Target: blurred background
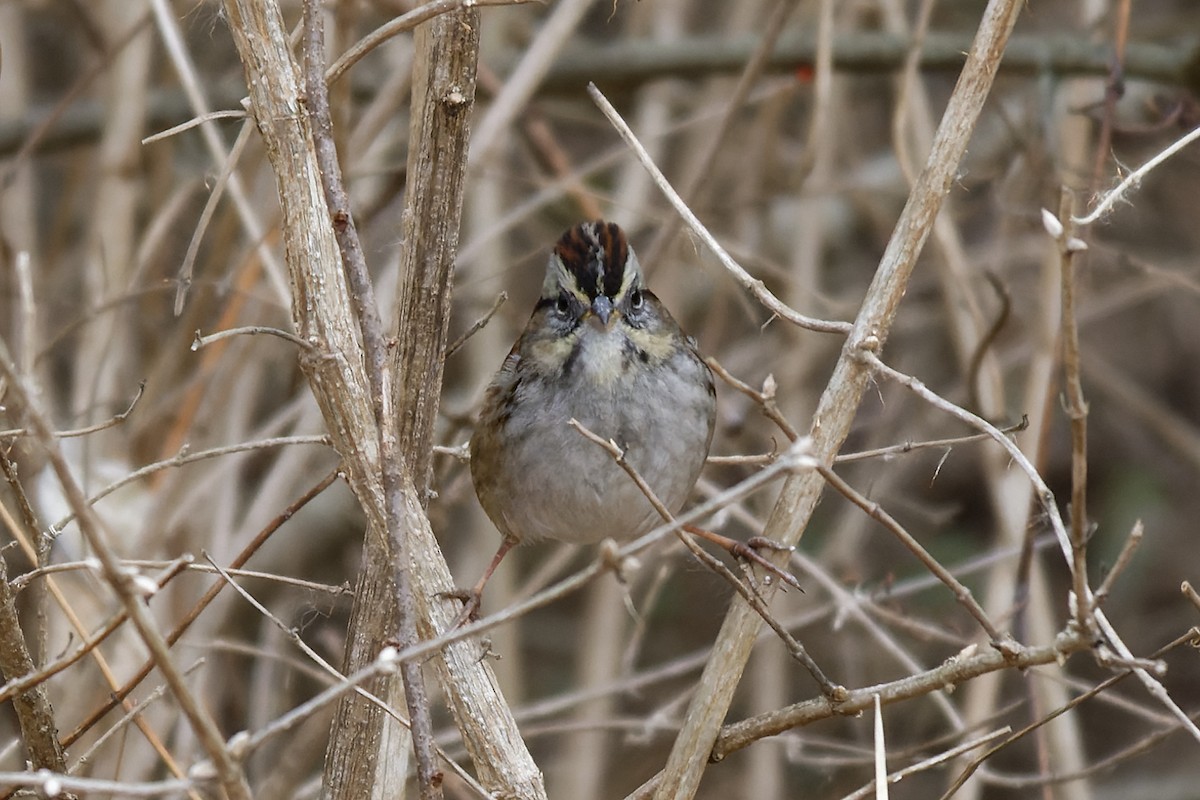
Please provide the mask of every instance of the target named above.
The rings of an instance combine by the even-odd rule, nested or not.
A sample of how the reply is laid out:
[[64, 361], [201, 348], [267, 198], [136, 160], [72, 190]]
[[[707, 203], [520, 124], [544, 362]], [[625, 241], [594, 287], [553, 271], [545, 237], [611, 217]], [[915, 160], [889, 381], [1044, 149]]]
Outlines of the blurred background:
[[[799, 312], [852, 321], [920, 166], [985, 3], [888, 0], [645, 0], [621, 3], [567, 0], [482, 9], [482, 49], [450, 339], [459, 336], [506, 292], [508, 301], [447, 361], [439, 441], [450, 448], [468, 441], [481, 392], [529, 317], [550, 247], [567, 226], [601, 215], [626, 227], [653, 288], [707, 354], [754, 388], [773, 376], [779, 408], [805, 432], [843, 341], [771, 318], [686, 230], [584, 92], [589, 79], [610, 97], [702, 220], [739, 262]], [[230, 114], [144, 144], [143, 139], [211, 111], [241, 111], [244, 78], [218, 3], [207, 0], [0, 0], [0, 333], [62, 430], [98, 425], [135, 406], [117, 425], [63, 442], [81, 481], [97, 502], [120, 552], [154, 577], [184, 553], [225, 565], [289, 505], [337, 465], [292, 346], [274, 337], [233, 337], [193, 351], [194, 335], [249, 325], [291, 328], [274, 180], [253, 127]], [[1192, 0], [1046, 0], [1024, 8], [1001, 73], [883, 353], [886, 361], [1000, 425], [1028, 421], [1018, 439], [1065, 507], [1070, 494], [1070, 434], [1061, 396], [1058, 252], [1042, 226], [1041, 208], [1058, 211], [1065, 186], [1079, 209], [1200, 121], [1200, 7]], [[1104, 221], [1078, 233], [1090, 247], [1076, 262], [1084, 389], [1089, 405], [1089, 560], [1095, 586], [1141, 519], [1146, 539], [1105, 606], [1136, 655], [1149, 655], [1196, 626], [1200, 611], [1178, 593], [1182, 580], [1200, 581], [1200, 262], [1200, 148], [1168, 160]], [[646, 554], [624, 585], [610, 578], [492, 633], [496, 669], [553, 798], [622, 798], [660, 769], [733, 590], [671, 541]], [[1068, 573], [1022, 478], [995, 447], [976, 440], [844, 461], [838, 473], [896, 517], [1024, 643], [1047, 644], [1067, 620]], [[854, 689], [920, 672], [983, 640], [976, 624], [905, 548], [859, 510], [828, 492], [791, 565], [806, 590], [777, 597], [772, 607], [835, 681]], [[1135, 681], [1126, 681], [990, 758], [956, 798], [1195, 798], [1200, 748]], [[390, 319], [401, 242], [412, 43], [403, 35], [379, 47], [333, 87], [335, 134], [384, 316]], [[337, 482], [271, 536], [240, 583], [328, 662], [339, 666], [364, 525], [349, 492]], [[227, 589], [184, 634], [174, 651], [227, 733], [259, 727], [322, 689], [327, 679], [274, 622]], [[73, 758], [94, 745], [81, 774], [134, 781], [168, 774], [152, 738], [184, 769], [203, 756], [169, 698], [151, 701], [136, 729], [115, 709], [85, 730], [77, 728], [143, 663], [141, 643], [123, 627], [90, 656], [47, 682], [61, 735], [74, 731]], [[44, 562], [68, 567], [18, 584], [29, 644], [45, 659], [62, 656], [115, 612], [110, 591], [80, 561], [88, 556], [37, 446], [7, 434], [0, 445], [20, 473], [0, 490], [0, 503], [16, 519], [19, 483], [40, 523]], [[1064, 666], [1005, 673], [884, 709], [892, 770], [1006, 725], [1019, 730], [1112, 674], [1081, 653]], [[840, 798], [871, 779], [871, 719], [832, 719], [761, 742], [708, 769], [699, 797]], [[440, 455], [428, 512], [460, 585], [473, 584], [499, 540], [475, 499], [465, 463]], [[845, 454], [971, 433], [896, 386], [881, 384], [865, 398]], [[331, 714], [323, 711], [270, 745], [247, 766], [256, 798], [316, 797]], [[820, 695], [776, 639], [763, 636], [742, 681], [729, 721]], [[550, 544], [518, 549], [488, 586], [486, 614], [591, 562], [597, 551]], [[767, 454], [787, 443], [747, 396], [722, 385], [714, 456]], [[335, 55], [411, 5], [394, 0], [327, 2], [328, 51]], [[165, 631], [177, 624], [215, 578], [189, 569], [150, 603]], [[1200, 672], [1194, 647], [1168, 651], [1165, 684], [1185, 710], [1200, 712]], [[709, 526], [741, 539], [762, 532], [777, 485], [721, 512]], [[939, 797], [966, 764], [954, 759], [893, 786], [895, 797]], [[38, 546], [6, 518], [1, 537], [11, 579], [34, 568]], [[0, 708], [0, 770], [22, 769], [25, 758], [9, 705]], [[754, 472], [755, 464], [712, 464], [702, 475], [697, 500]], [[462, 757], [451, 720], [439, 710], [443, 747]], [[917, 70], [907, 54], [922, 27], [929, 63]], [[23, 425], [12, 406], [0, 409], [0, 431]], [[161, 680], [153, 674], [130, 700], [145, 701]], [[283, 2], [287, 24], [299, 25], [299, 3]], [[448, 797], [475, 797], [448, 778]]]

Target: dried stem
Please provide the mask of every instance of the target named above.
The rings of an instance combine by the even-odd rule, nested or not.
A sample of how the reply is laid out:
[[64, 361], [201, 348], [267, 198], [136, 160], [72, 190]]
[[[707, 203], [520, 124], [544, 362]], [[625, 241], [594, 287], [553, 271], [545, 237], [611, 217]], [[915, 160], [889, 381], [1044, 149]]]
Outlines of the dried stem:
[[[1058, 247], [1061, 295], [1061, 334], [1065, 392], [1065, 404], [1071, 431], [1071, 486], [1070, 529], [1075, 602], [1074, 612], [1076, 622], [1085, 632], [1091, 628], [1090, 608], [1091, 596], [1087, 588], [1087, 542], [1090, 534], [1087, 513], [1087, 480], [1088, 470], [1087, 425], [1088, 407], [1082, 390], [1080, 349], [1076, 308], [1075, 257], [1082, 247], [1069, 226], [1055, 239]], [[1064, 220], [1072, 220], [1073, 194], [1063, 189], [1058, 218]]]
[[[402, 529], [399, 496], [404, 489], [394, 424], [387, 401], [386, 347], [371, 280], [342, 178], [334, 140], [328, 92], [324, 76], [325, 63], [323, 18], [318, 0], [305, 0], [304, 56], [307, 100], [316, 157], [326, 200], [361, 332], [372, 407], [379, 437], [382, 487], [386, 504], [386, 523], [392, 558], [398, 625], [397, 639], [403, 648], [418, 642], [417, 612], [411, 576], [412, 563], [407, 537]], [[442, 797], [441, 784], [443, 777], [437, 765], [430, 707], [420, 664], [406, 662], [401, 668], [418, 773], [418, 788], [422, 800], [438, 800]]]

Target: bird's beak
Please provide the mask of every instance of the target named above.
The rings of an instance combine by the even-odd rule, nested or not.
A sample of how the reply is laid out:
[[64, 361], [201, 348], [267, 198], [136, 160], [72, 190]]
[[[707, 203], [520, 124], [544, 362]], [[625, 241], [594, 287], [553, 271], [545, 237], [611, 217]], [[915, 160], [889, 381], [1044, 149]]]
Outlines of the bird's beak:
[[599, 320], [602, 328], [607, 329], [611, 318], [613, 314], [613, 308], [611, 300], [606, 295], [598, 295], [593, 301], [591, 305], [591, 311], [595, 318]]

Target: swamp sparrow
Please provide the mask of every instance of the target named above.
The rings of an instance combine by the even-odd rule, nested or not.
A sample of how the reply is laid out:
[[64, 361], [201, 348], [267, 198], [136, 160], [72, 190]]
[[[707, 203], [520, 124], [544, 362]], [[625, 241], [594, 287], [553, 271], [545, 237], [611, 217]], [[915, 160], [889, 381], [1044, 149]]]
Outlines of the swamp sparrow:
[[484, 584], [509, 549], [518, 543], [551, 539], [580, 544], [611, 538], [622, 542], [644, 534], [662, 520], [643, 493], [606, 451], [585, 440], [568, 424], [573, 418], [600, 437], [613, 440], [666, 508], [674, 513], [683, 505], [706, 460], [714, 430], [716, 403], [713, 376], [695, 346], [655, 295], [645, 287], [640, 265], [622, 230], [615, 224], [598, 221], [579, 224], [564, 233], [551, 252], [540, 297], [529, 321], [488, 388], [470, 447], [470, 470], [479, 501], [504, 538], [495, 559], [467, 599], [468, 613], [474, 613]]

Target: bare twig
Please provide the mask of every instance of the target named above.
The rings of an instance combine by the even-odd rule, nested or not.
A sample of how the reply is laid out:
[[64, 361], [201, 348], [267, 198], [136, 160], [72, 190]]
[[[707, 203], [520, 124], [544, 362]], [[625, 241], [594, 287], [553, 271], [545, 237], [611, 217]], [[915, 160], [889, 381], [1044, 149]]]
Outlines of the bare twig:
[[705, 361], [715, 374], [735, 389], [755, 401], [764, 415], [778, 426], [790, 441], [795, 441], [800, 435], [782, 413], [775, 401], [776, 382], [770, 374], [764, 382], [762, 390], [757, 390], [732, 375], [713, 357], [707, 357]]
[[508, 299], [508, 292], [501, 292], [486, 313], [474, 322], [467, 330], [447, 346], [445, 352], [445, 359], [448, 359], [475, 334], [484, 328], [499, 309]]
[[959, 685], [980, 675], [1013, 666], [1023, 668], [1052, 663], [1090, 646], [1090, 642], [1080, 637], [1064, 634], [1052, 645], [1019, 648], [1012, 660], [996, 650], [971, 646], [937, 667], [887, 683], [851, 690], [845, 702], [835, 705], [824, 699], [811, 700], [766, 713], [726, 726], [715, 743], [711, 758], [718, 760], [762, 738], [829, 717], [854, 714], [870, 709], [877, 694], [885, 705]]
[[92, 793], [131, 798], [158, 798], [191, 791], [203, 784], [203, 780], [181, 779], [145, 782], [109, 780], [77, 777], [45, 770], [34, 772], [22, 772], [0, 773], [0, 785], [8, 787], [27, 787], [37, 789], [46, 797], [60, 797], [65, 792]]
[[1174, 142], [1127, 176], [1115, 187], [1104, 195], [1091, 212], [1081, 217], [1073, 217], [1072, 220], [1077, 224], [1083, 226], [1089, 225], [1101, 219], [1132, 190], [1136, 188], [1147, 175], [1168, 159], [1182, 150], [1200, 137], [1200, 127], [1197, 127]]
[[[963, 436], [932, 440], [914, 441], [861, 451], [839, 454], [834, 461], [838, 464], [877, 458], [885, 459], [926, 449], [949, 449], [956, 445], [990, 440], [991, 436], [985, 433], [978, 433]], [[1000, 429], [1003, 434], [1008, 435], [1025, 430], [1028, 425], [1028, 420], [1024, 419], [1019, 423]]]
[[[80, 437], [114, 427], [125, 421], [132, 412], [144, 393], [145, 381], [139, 382], [138, 391], [125, 410], [115, 415], [104, 422], [82, 428], [59, 431], [53, 433], [55, 438], [71, 438]], [[19, 429], [0, 430], [0, 439], [30, 435], [30, 431], [24, 427]]]
[[209, 192], [203, 209], [197, 221], [177, 274], [174, 308], [174, 313], [177, 317], [182, 314], [188, 291], [192, 285], [195, 263], [201, 244], [219, 204], [225, 193], [246, 145], [254, 128], [253, 120], [247, 118], [243, 123], [228, 155], [221, 164], [219, 173]]
[[141, 140], [142, 145], [146, 145], [166, 139], [188, 130], [210, 120], [225, 119], [245, 119], [247, 115], [245, 111], [235, 110], [221, 110], [207, 113], [146, 137]]
[[325, 73], [327, 83], [332, 84], [341, 79], [345, 73], [366, 55], [385, 41], [398, 35], [412, 30], [422, 23], [441, 15], [463, 8], [477, 7], [493, 5], [514, 5], [537, 0], [433, 0], [387, 22], [360, 40], [336, 60]]
[[768, 289], [762, 280], [754, 278], [732, 258], [689, 208], [651, 159], [649, 154], [626, 123], [607, 99], [594, 84], [589, 84], [588, 90], [593, 100], [650, 174], [656, 184], [688, 226], [704, 243], [739, 284], [757, 298], [761, 304], [775, 315], [801, 327], [814, 331], [845, 334], [851, 331], [850, 323], [819, 320], [803, 315], [787, 306]]
[[[347, 584], [335, 585], [312, 581], [272, 572], [230, 568], [226, 570], [230, 575], [243, 578], [253, 578], [323, 594], [339, 596], [353, 594]], [[41, 577], [57, 573], [96, 569], [97, 563], [89, 560], [56, 563], [25, 572], [10, 582], [14, 590], [19, 592]], [[190, 554], [168, 562], [160, 559], [122, 559], [122, 564], [133, 569], [176, 569], [180, 572], [193, 572], [216, 574], [216, 569], [204, 564], [192, 563]]]
[[1099, 586], [1094, 593], [1094, 602], [1098, 605], [1103, 604], [1112, 586], [1131, 561], [1143, 538], [1144, 528], [1142, 521], [1138, 519], [1134, 524], [1117, 558]]
[[[1087, 509], [1087, 421], [1088, 409], [1082, 389], [1080, 348], [1076, 312], [1075, 256], [1084, 246], [1073, 234], [1073, 222], [1065, 229], [1059, 224], [1060, 233], [1055, 239], [1059, 254], [1062, 360], [1064, 375], [1066, 412], [1070, 421], [1071, 439], [1071, 505], [1070, 509], [1072, 560], [1075, 599], [1074, 612], [1076, 623], [1085, 631], [1091, 628], [1090, 605], [1092, 599], [1087, 589], [1087, 541], [1089, 537]], [[1061, 195], [1058, 219], [1072, 220], [1073, 194], [1064, 188]]]
[[1188, 581], [1184, 581], [1181, 586], [1181, 590], [1185, 597], [1200, 611], [1200, 593], [1197, 592]]
[[[186, 452], [186, 448], [174, 457], [143, 466], [98, 491], [88, 499], [89, 505], [94, 505], [100, 500], [122, 487], [159, 471], [236, 453], [249, 452], [278, 446], [312, 444], [328, 446], [331, 442], [327, 435], [314, 435], [312, 436], [299, 436], [277, 437], [225, 446], [192, 453]], [[49, 535], [55, 536], [78, 516], [73, 512], [51, 525]]]
[[195, 351], [221, 340], [241, 335], [268, 335], [278, 337], [307, 351], [313, 351], [315, 345], [285, 330], [263, 326], [246, 326], [225, 330], [206, 335], [197, 330], [195, 334], [191, 349]]
[[[894, 784], [906, 777], [941, 765], [950, 760], [988, 743], [995, 739], [1010, 733], [1012, 728], [1006, 726], [1001, 728], [971, 739], [936, 755], [922, 760], [917, 763], [888, 774], [886, 778], [887, 784]], [[841, 800], [856, 800], [870, 796], [875, 788], [875, 784], [869, 784], [846, 796]]]

